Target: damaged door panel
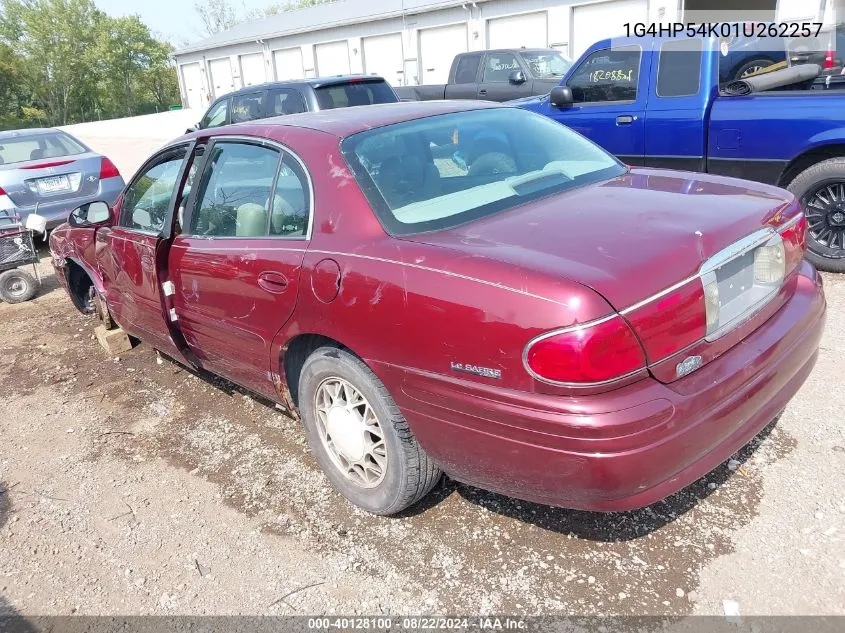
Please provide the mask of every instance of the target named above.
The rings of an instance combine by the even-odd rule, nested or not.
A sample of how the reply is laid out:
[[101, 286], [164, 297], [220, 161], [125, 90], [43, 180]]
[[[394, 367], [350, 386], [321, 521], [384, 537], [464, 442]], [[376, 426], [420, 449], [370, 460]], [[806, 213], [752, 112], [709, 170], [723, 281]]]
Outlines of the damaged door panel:
[[235, 137], [223, 137], [210, 144], [187, 202], [184, 224], [169, 246], [167, 265], [169, 279], [174, 286], [169, 305], [171, 323], [176, 323], [188, 346], [205, 368], [271, 398], [277, 398], [269, 372], [268, 360], [272, 338], [293, 312], [297, 297], [301, 265], [307, 242], [311, 200], [310, 184], [301, 163], [283, 148], [272, 143]]

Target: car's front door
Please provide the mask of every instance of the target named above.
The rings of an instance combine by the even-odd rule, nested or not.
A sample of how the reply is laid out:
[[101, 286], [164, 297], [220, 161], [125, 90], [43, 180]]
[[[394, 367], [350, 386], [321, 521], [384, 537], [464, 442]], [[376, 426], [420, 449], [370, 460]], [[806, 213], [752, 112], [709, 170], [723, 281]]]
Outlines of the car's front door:
[[177, 185], [181, 182], [185, 161], [192, 144], [185, 143], [162, 150], [141, 167], [124, 192], [117, 211], [117, 218], [114, 226], [97, 231], [97, 264], [102, 275], [108, 306], [115, 320], [130, 334], [172, 353], [174, 349], [163, 315], [157, 268], [157, 256], [162, 231], [169, 221], [176, 198]]
[[[488, 52], [485, 57], [482, 68], [481, 80], [478, 86], [478, 99], [500, 102], [532, 95], [532, 83], [527, 80], [527, 75], [514, 54], [507, 52]], [[526, 80], [519, 84], [511, 84], [510, 77], [516, 71], [522, 71]]]
[[300, 269], [310, 234], [311, 198], [309, 179], [300, 160], [286, 149], [258, 139], [225, 137], [216, 140], [206, 149], [191, 191], [181, 227], [171, 242], [168, 258], [168, 278], [173, 282], [172, 315], [187, 344], [204, 368], [269, 397], [274, 395], [270, 372], [279, 370], [270, 360], [270, 348], [274, 336], [293, 313], [300, 281]]
[[643, 56], [641, 47], [637, 45], [596, 50], [585, 58], [567, 79], [566, 84], [572, 91], [574, 102], [569, 108], [557, 108], [549, 104], [546, 114], [586, 136], [626, 162], [637, 164], [642, 162], [645, 152], [645, 116], [649, 90], [648, 86], [650, 55]]

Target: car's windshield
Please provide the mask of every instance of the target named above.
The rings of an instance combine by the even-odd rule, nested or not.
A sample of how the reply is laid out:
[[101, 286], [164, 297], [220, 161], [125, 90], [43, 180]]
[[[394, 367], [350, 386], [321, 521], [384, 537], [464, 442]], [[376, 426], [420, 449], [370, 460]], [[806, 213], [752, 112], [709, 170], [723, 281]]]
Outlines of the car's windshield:
[[435, 116], [381, 127], [351, 136], [342, 143], [343, 151], [366, 195], [388, 231], [394, 234], [405, 234], [447, 228], [581, 185], [611, 178], [625, 173], [625, 167], [597, 145], [549, 118], [519, 109], [496, 108]]
[[572, 65], [572, 62], [563, 57], [559, 52], [547, 52], [541, 51], [527, 52], [523, 51], [522, 56], [529, 67], [533, 76], [540, 78], [545, 77], [559, 77], [564, 75]]
[[6, 164], [66, 156], [84, 153], [87, 149], [66, 134], [57, 131], [43, 133], [23, 134], [10, 138], [0, 139], [0, 164]]

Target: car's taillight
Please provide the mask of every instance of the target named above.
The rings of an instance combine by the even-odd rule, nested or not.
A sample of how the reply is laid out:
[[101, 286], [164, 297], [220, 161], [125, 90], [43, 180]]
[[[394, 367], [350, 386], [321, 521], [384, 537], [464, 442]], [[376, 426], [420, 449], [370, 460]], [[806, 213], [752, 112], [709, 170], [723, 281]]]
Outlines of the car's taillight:
[[826, 53], [823, 65], [823, 69], [830, 69], [834, 67], [835, 63], [835, 50], [828, 50]]
[[121, 176], [119, 172], [115, 165], [106, 157], [102, 157], [101, 161], [100, 174], [99, 176], [100, 180]]
[[543, 381], [571, 385], [588, 385], [613, 381], [645, 368], [645, 358], [638, 340], [625, 321], [618, 314], [609, 317], [577, 326], [547, 333], [533, 339], [526, 347], [523, 358], [527, 370], [535, 377]]
[[0, 188], [0, 196], [3, 196], [7, 195], [5, 191], [1, 186]]
[[705, 336], [707, 325], [705, 305], [705, 289], [697, 278], [692, 278], [649, 301], [630, 307], [622, 312], [643, 345], [649, 363], [654, 363], [675, 353], [698, 341]]
[[787, 275], [797, 268], [804, 256], [806, 248], [806, 242], [807, 220], [803, 212], [793, 217], [778, 229], [784, 244], [785, 254], [785, 274]]

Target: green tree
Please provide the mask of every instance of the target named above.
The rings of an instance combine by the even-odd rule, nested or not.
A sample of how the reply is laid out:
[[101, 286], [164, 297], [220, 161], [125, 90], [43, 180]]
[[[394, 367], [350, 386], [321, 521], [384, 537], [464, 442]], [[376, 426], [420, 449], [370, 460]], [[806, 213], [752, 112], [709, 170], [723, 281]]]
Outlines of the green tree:
[[101, 31], [105, 31], [98, 41], [95, 49], [104, 77], [103, 84], [105, 88], [112, 91], [112, 97], [120, 112], [128, 116], [135, 115], [138, 97], [137, 92], [141, 87], [144, 74], [151, 66], [158, 44], [152, 37], [148, 28], [136, 14], [128, 17], [106, 18], [103, 22]]
[[204, 0], [195, 3], [194, 7], [198, 14], [208, 35], [212, 35], [219, 32], [224, 31], [239, 23], [237, 13], [228, 0]]
[[2, 0], [2, 17], [0, 21], [0, 32], [19, 57], [23, 58], [24, 77], [35, 99], [43, 104], [50, 124], [67, 124], [82, 87], [91, 81], [90, 51], [94, 48], [95, 32], [92, 28], [101, 14], [96, 8], [92, 0]]

